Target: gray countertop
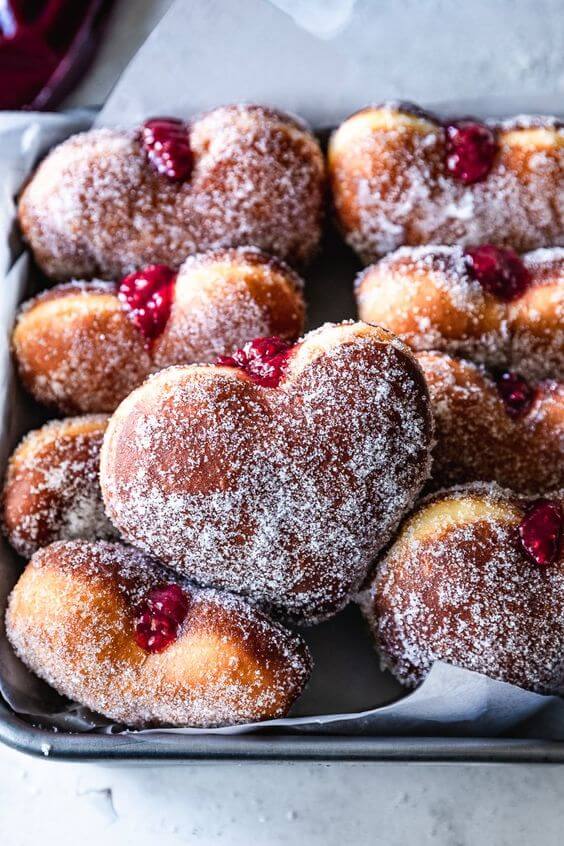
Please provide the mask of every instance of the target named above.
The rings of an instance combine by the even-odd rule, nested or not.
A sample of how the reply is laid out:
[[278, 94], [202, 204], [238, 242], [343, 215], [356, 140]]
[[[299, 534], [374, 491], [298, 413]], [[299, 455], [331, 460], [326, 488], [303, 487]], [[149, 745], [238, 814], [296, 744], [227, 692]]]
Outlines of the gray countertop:
[[[449, 844], [561, 844], [564, 812], [561, 800], [564, 768], [543, 766], [333, 765], [220, 765], [140, 769], [67, 764], [28, 759], [2, 747], [0, 753], [0, 840], [12, 846], [35, 844], [106, 846], [136, 842], [137, 846], [226, 843], [236, 846], [292, 844], [371, 844]], [[358, 2], [366, 12], [361, 26], [350, 19], [355, 0], [280, 0], [276, 3], [317, 34], [327, 37], [347, 26], [355, 36], [359, 54], [370, 58], [376, 98], [390, 96], [430, 101], [489, 93], [550, 92], [564, 94], [564, 44], [563, 9], [560, 0], [472, 0], [464, 4], [435, 0], [386, 0]], [[72, 104], [101, 103], [123, 67], [171, 0], [121, 0], [110, 24], [107, 38], [90, 75], [68, 101]]]

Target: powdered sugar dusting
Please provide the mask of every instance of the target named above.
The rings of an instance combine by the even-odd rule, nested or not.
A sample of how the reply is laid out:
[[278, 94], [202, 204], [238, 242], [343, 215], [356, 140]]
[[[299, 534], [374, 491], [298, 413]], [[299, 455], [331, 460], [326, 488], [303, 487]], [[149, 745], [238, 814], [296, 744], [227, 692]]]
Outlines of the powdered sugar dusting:
[[328, 325], [307, 336], [291, 357], [286, 378], [276, 390], [265, 389], [251, 383], [242, 372], [228, 368], [170, 368], [150, 380], [117, 410], [105, 441], [102, 463], [102, 483], [107, 509], [127, 539], [199, 582], [236, 590], [289, 616], [312, 622], [338, 611], [360, 585], [376, 552], [385, 543], [421, 488], [429, 469], [430, 423], [427, 395], [421, 375], [404, 346], [378, 330], [358, 324]]
[[283, 716], [307, 681], [312, 662], [303, 641], [233, 595], [198, 589], [181, 580], [190, 608], [175, 643], [159, 654], [148, 655], [133, 642], [135, 610], [151, 588], [178, 578], [139, 552], [117, 544], [70, 542], [52, 545], [36, 554], [13, 592], [7, 615], [7, 634], [17, 653], [32, 670], [63, 694], [115, 720], [134, 726], [159, 725], [219, 726]]
[[365, 611], [373, 628], [384, 666], [410, 687], [422, 681], [435, 660], [441, 660], [543, 693], [556, 691], [564, 680], [564, 560], [562, 548], [557, 561], [543, 570], [532, 563], [524, 551], [519, 538], [518, 527], [527, 502], [493, 485], [479, 485], [445, 492], [422, 504], [415, 514], [414, 521], [437, 504], [452, 501], [476, 500], [485, 507], [479, 519], [457, 521], [441, 531], [438, 525], [430, 536], [416, 537], [409, 519], [381, 564], [370, 595], [364, 598]]
[[233, 105], [217, 109], [192, 122], [190, 140], [195, 162], [190, 180], [175, 184], [158, 175], [149, 164], [137, 133], [100, 129], [73, 136], [51, 152], [21, 196], [19, 215], [22, 230], [43, 270], [53, 278], [87, 277], [119, 278], [147, 264], [162, 263], [178, 268], [188, 255], [207, 249], [253, 244], [297, 264], [306, 261], [315, 252], [320, 236], [324, 170], [322, 154], [313, 136], [290, 119], [263, 108]]

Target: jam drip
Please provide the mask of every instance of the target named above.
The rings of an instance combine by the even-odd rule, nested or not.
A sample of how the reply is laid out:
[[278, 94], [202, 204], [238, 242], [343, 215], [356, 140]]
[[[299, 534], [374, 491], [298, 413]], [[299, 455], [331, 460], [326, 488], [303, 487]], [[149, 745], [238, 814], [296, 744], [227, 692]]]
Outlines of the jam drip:
[[148, 159], [157, 171], [172, 181], [179, 182], [187, 180], [191, 173], [193, 165], [193, 156], [190, 143], [189, 126], [182, 121], [172, 118], [154, 118], [146, 122], [141, 129], [142, 142], [147, 153]]
[[529, 384], [525, 378], [512, 371], [506, 371], [496, 375], [496, 383], [497, 389], [504, 403], [507, 414], [513, 418], [519, 418], [526, 415], [531, 408], [536, 396], [536, 390]]
[[558, 500], [538, 499], [531, 504], [519, 528], [522, 545], [529, 556], [537, 565], [543, 567], [555, 563], [559, 553], [562, 530], [563, 517], [561, 504]]
[[531, 280], [530, 274], [521, 259], [513, 250], [489, 244], [484, 244], [479, 246], [468, 248], [466, 254], [471, 274], [480, 284], [485, 291], [505, 302], [509, 302], [522, 296], [530, 284]]
[[168, 265], [152, 265], [127, 276], [121, 281], [118, 292], [119, 299], [123, 302], [127, 309], [130, 318], [141, 332], [146, 340], [145, 346], [148, 350], [154, 341], [163, 331], [169, 318], [173, 299], [176, 274]]
[[148, 653], [158, 653], [163, 651], [177, 639], [180, 628], [188, 613], [189, 607], [189, 599], [179, 585], [172, 583], [155, 588], [149, 592], [139, 607], [135, 625], [135, 640], [138, 646]]
[[498, 147], [494, 132], [484, 124], [470, 120], [462, 120], [445, 125], [446, 145], [446, 169], [454, 178], [467, 185], [478, 182], [486, 178], [493, 166]]
[[256, 383], [264, 387], [274, 388], [278, 386], [282, 379], [287, 366], [292, 344], [278, 337], [266, 337], [255, 339], [249, 342], [241, 349], [236, 350], [232, 355], [222, 355], [216, 360], [217, 365], [239, 368], [246, 372]]

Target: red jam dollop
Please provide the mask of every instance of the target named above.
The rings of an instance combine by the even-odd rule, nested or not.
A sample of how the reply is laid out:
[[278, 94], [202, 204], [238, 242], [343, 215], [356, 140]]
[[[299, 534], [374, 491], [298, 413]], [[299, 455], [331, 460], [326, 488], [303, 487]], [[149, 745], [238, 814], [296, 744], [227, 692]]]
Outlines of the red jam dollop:
[[539, 566], [543, 567], [554, 563], [558, 557], [562, 532], [563, 517], [561, 503], [557, 500], [546, 499], [542, 498], [535, 501], [530, 505], [520, 525], [519, 530], [522, 544], [529, 557]]
[[112, 4], [112, 0], [6, 0], [0, 0], [0, 109], [32, 108], [37, 109], [53, 108], [69, 92], [85, 70], [94, 52], [104, 16]]
[[153, 589], [149, 592], [139, 607], [135, 625], [135, 640], [138, 646], [148, 653], [158, 653], [163, 651], [177, 639], [179, 630], [188, 613], [189, 607], [189, 598], [179, 585], [171, 583]]
[[172, 181], [179, 182], [187, 180], [192, 172], [193, 162], [193, 155], [190, 142], [190, 133], [188, 125], [180, 120], [172, 118], [156, 118], [146, 121], [141, 130], [142, 141], [149, 160], [157, 171]]
[[163, 331], [170, 315], [173, 299], [176, 274], [169, 266], [160, 264], [150, 266], [126, 276], [119, 285], [118, 297], [125, 304], [130, 318], [141, 332], [146, 340], [145, 347], [150, 348], [151, 344]]
[[531, 280], [529, 272], [519, 256], [513, 250], [489, 244], [484, 244], [466, 249], [466, 255], [470, 268], [471, 274], [480, 284], [484, 290], [503, 301], [508, 302], [520, 297], [527, 289]]
[[481, 181], [488, 175], [493, 165], [498, 148], [494, 132], [484, 124], [470, 120], [462, 120], [445, 125], [446, 143], [446, 169], [454, 178], [467, 185]]
[[507, 414], [513, 418], [518, 418], [528, 413], [536, 397], [536, 390], [528, 383], [526, 379], [515, 372], [511, 371], [505, 371], [496, 376], [496, 382], [497, 389], [504, 403]]
[[242, 349], [238, 349], [231, 355], [222, 355], [216, 360], [217, 365], [239, 368], [246, 372], [256, 383], [264, 387], [275, 388], [280, 384], [287, 366], [290, 352], [293, 346], [291, 343], [280, 338], [274, 336], [254, 339], [246, 344]]

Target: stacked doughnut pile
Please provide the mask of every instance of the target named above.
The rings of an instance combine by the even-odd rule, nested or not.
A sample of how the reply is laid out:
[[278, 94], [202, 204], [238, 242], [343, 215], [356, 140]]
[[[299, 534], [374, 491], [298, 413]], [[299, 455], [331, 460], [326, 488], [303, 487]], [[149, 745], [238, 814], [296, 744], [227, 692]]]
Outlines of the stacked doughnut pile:
[[[409, 687], [421, 682], [437, 658], [545, 693], [564, 683], [564, 131], [553, 118], [522, 118], [491, 126], [468, 119], [444, 123], [412, 106], [389, 104], [366, 109], [343, 122], [330, 139], [327, 162], [313, 134], [301, 121], [268, 108], [236, 105], [218, 108], [191, 121], [155, 118], [131, 131], [99, 129], [72, 137], [49, 153], [19, 197], [19, 226], [40, 270], [54, 284], [21, 307], [12, 335], [13, 353], [24, 388], [58, 417], [26, 435], [9, 460], [3, 492], [3, 526], [10, 543], [28, 562], [10, 597], [5, 623], [10, 642], [25, 664], [62, 694], [128, 726], [219, 726], [285, 716], [312, 672], [311, 657], [295, 626], [318, 624], [357, 599], [366, 617], [384, 665]], [[324, 325], [304, 335], [306, 290], [300, 274], [319, 250], [327, 182], [340, 232], [367, 265], [355, 285], [360, 320]]]

